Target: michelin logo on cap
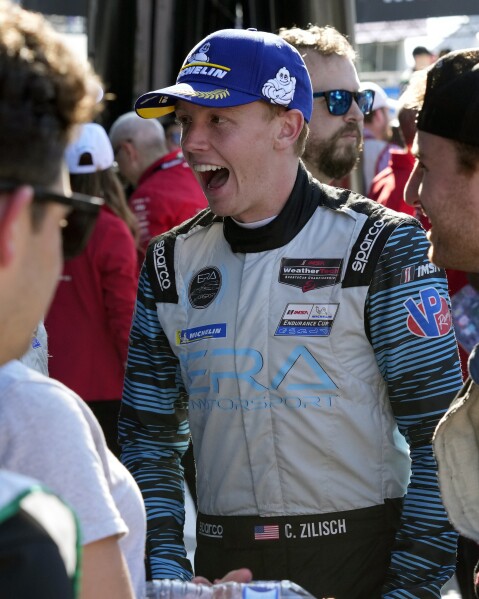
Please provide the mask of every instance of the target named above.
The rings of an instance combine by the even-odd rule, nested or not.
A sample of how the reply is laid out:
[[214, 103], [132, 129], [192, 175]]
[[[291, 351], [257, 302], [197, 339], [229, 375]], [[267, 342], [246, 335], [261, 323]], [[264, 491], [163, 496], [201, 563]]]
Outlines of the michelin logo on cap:
[[270, 79], [263, 85], [262, 92], [265, 97], [269, 99], [271, 103], [278, 104], [284, 106], [288, 106], [293, 99], [296, 83], [296, 78], [291, 76], [288, 70], [284, 67], [279, 69], [274, 79]]
[[144, 94], [138, 98], [135, 104], [135, 110], [142, 118], [157, 118], [174, 111], [177, 102], [181, 100], [208, 107], [234, 107], [260, 100], [289, 109], [297, 109], [302, 113], [307, 123], [311, 118], [313, 102], [311, 81], [305, 63], [298, 51], [275, 34], [253, 30], [224, 29], [211, 34], [200, 42], [190, 51], [181, 68], [175, 84]]
[[[211, 44], [207, 42], [196, 51], [186, 58], [185, 64], [181, 68], [178, 76], [178, 80], [188, 75], [204, 75], [222, 79], [231, 69], [223, 65], [213, 64], [210, 63], [210, 57], [206, 54], [210, 49]], [[198, 95], [189, 93], [189, 95]]]
[[193, 53], [190, 57], [186, 58], [188, 63], [193, 62], [209, 62], [209, 58], [206, 53], [208, 52], [210, 47], [210, 42], [206, 42], [198, 51], [198, 52]]

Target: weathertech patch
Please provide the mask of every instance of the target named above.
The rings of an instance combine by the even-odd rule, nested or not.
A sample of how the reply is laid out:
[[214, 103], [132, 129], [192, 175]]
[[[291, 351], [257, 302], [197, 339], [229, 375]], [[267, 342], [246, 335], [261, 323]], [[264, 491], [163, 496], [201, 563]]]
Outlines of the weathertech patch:
[[342, 259], [298, 258], [283, 258], [281, 261], [280, 271], [278, 279], [279, 283], [288, 285], [302, 289], [303, 293], [316, 289], [334, 285], [340, 282]]

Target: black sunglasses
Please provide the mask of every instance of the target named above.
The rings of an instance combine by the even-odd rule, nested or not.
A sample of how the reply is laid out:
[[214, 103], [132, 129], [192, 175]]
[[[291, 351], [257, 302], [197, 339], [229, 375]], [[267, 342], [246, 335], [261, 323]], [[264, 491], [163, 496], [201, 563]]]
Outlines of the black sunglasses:
[[375, 94], [374, 90], [365, 90], [357, 92], [353, 92], [346, 90], [338, 89], [340, 90], [332, 90], [324, 92], [317, 92], [313, 93], [313, 98], [325, 97], [327, 108], [330, 114], [336, 116], [341, 116], [346, 114], [349, 110], [354, 99], [358, 105], [361, 111], [365, 116], [371, 112], [374, 100]]
[[[42, 187], [32, 186], [34, 191], [34, 202], [42, 203], [53, 202], [67, 206], [70, 210], [65, 219], [67, 223], [62, 228], [63, 250], [64, 259], [67, 260], [76, 256], [82, 252], [86, 245], [93, 230], [100, 208], [104, 203], [103, 199], [96, 197], [78, 193], [73, 193], [69, 195], [60, 194]], [[23, 184], [10, 181], [0, 181], [0, 192], [11, 192]]]

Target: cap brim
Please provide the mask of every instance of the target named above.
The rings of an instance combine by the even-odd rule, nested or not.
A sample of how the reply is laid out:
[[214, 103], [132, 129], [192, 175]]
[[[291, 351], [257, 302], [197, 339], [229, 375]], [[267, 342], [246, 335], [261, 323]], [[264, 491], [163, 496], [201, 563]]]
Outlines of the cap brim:
[[151, 118], [158, 118], [174, 112], [176, 103], [181, 100], [208, 107], [228, 107], [251, 103], [258, 100], [265, 99], [217, 85], [215, 86], [210, 84], [199, 82], [195, 82], [193, 86], [187, 83], [182, 83], [154, 91], [144, 94], [137, 99], [134, 107], [137, 114], [141, 117], [146, 119]]

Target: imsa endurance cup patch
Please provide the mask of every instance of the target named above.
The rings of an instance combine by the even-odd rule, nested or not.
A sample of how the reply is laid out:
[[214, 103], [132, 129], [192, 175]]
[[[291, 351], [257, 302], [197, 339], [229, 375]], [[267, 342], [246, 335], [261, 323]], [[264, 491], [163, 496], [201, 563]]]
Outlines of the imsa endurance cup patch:
[[221, 274], [218, 268], [213, 266], [210, 266], [203, 268], [193, 275], [188, 290], [188, 297], [192, 308], [203, 309], [209, 306], [217, 296], [220, 290], [222, 279]]
[[288, 285], [302, 289], [303, 293], [316, 289], [334, 285], [340, 282], [342, 259], [291, 258], [283, 258], [281, 261], [280, 271], [278, 279], [279, 283]]
[[283, 314], [280, 322], [274, 334], [276, 336], [313, 336], [322, 337], [329, 336], [335, 319], [339, 304], [288, 304]]

